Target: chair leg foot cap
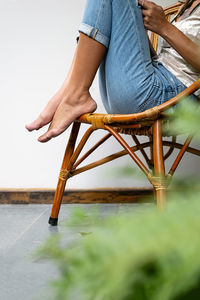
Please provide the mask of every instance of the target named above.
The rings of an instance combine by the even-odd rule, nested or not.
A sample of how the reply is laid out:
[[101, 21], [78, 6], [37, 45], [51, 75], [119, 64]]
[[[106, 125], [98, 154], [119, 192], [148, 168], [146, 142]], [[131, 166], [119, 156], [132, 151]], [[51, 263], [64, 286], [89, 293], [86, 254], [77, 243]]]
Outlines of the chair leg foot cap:
[[50, 216], [49, 221], [48, 223], [52, 226], [57, 226], [58, 220], [58, 218], [54, 218]]

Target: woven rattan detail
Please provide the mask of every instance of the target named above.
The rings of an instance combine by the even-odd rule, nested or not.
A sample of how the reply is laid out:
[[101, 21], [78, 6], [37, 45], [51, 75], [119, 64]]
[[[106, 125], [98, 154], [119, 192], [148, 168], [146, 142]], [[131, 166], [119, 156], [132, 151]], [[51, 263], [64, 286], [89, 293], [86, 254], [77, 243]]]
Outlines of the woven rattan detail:
[[70, 177], [71, 177], [70, 171], [68, 170], [61, 169], [60, 171], [59, 178], [61, 180], [65, 181]]
[[111, 124], [112, 123], [112, 119], [113, 115], [111, 114], [107, 114], [109, 115], [105, 115], [103, 118], [104, 123], [107, 124]]
[[92, 114], [88, 116], [87, 119], [92, 125], [92, 126], [94, 130], [97, 129], [103, 129], [105, 127], [102, 116], [94, 115], [93, 116]]
[[127, 128], [113, 127], [113, 129], [119, 133], [123, 134], [134, 135], [140, 135], [151, 136], [153, 133], [152, 127], [148, 127], [136, 128]]
[[[130, 135], [148, 136], [152, 136], [153, 134], [153, 126], [146, 126], [141, 124], [141, 127], [139, 128], [121, 128], [120, 126], [116, 126], [112, 128], [117, 131], [119, 133]], [[163, 131], [162, 134], [163, 138], [165, 136], [167, 137], [172, 136], [172, 122], [168, 119], [163, 119], [162, 124]], [[179, 132], [181, 133], [177, 133], [177, 135], [182, 133], [184, 132]]]
[[162, 190], [166, 189], [169, 185], [171, 181], [172, 176], [171, 175], [170, 173], [169, 175], [162, 177], [154, 176], [150, 174], [149, 174], [148, 178], [149, 180], [156, 190], [156, 191], [161, 190]]

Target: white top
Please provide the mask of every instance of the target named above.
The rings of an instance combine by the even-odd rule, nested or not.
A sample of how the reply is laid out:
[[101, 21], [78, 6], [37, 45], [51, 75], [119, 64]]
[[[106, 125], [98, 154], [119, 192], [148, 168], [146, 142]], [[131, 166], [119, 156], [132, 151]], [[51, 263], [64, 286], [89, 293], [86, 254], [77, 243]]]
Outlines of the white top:
[[[185, 61], [183, 57], [178, 54], [165, 40], [162, 40], [161, 53], [154, 59], [160, 62], [187, 87], [189, 86], [200, 77], [200, 72], [198, 71], [187, 62]], [[177, 22], [173, 22], [173, 25], [177, 27], [181, 31], [191, 40], [198, 45], [200, 45], [200, 6], [198, 6], [196, 10], [193, 11], [191, 15], [184, 19]], [[199, 58], [196, 59], [200, 59], [200, 56]]]

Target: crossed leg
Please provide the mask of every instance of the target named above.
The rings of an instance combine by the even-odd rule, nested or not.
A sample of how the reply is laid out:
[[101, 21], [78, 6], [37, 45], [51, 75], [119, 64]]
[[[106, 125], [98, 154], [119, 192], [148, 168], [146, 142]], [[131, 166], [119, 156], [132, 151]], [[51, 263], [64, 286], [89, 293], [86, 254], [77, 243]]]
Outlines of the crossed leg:
[[71, 123], [81, 115], [85, 113], [90, 113], [96, 110], [97, 105], [90, 95], [89, 90], [98, 69], [101, 63], [100, 73], [101, 81], [100, 90], [104, 106], [108, 112], [117, 113], [131, 113], [136, 112], [136, 108], [140, 106], [153, 89], [154, 71], [150, 55], [150, 51], [145, 29], [143, 23], [142, 14], [136, 0], [118, 0], [114, 1], [110, 0], [87, 0], [84, 18], [80, 28], [80, 37], [74, 57], [72, 65], [67, 77], [62, 87], [50, 101], [37, 119], [25, 127], [30, 131], [39, 129], [45, 125], [50, 124], [48, 131], [38, 138], [39, 142], [46, 142], [52, 138], [57, 136], [67, 129]]

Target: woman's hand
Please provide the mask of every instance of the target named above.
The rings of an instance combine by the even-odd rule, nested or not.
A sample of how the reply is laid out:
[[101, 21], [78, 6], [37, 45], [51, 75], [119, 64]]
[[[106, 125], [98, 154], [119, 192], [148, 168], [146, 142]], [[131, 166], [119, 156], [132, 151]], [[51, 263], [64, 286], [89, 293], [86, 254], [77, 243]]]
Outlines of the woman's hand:
[[145, 0], [139, 0], [138, 4], [142, 6], [142, 11], [144, 23], [145, 28], [154, 32], [158, 34], [164, 38], [186, 61], [198, 71], [200, 72], [200, 61], [199, 56], [200, 50], [200, 46], [196, 44], [190, 39], [181, 31], [175, 26], [166, 20], [164, 12], [161, 6], [159, 6], [152, 2]]
[[146, 29], [156, 33], [162, 36], [163, 32], [164, 32], [166, 27], [169, 23], [166, 19], [165, 16], [164, 11], [162, 7], [157, 5], [153, 2], [148, 1], [144, 0], [139, 0], [139, 4], [142, 8], [143, 19], [145, 28]]

